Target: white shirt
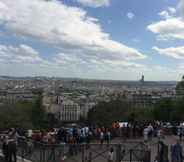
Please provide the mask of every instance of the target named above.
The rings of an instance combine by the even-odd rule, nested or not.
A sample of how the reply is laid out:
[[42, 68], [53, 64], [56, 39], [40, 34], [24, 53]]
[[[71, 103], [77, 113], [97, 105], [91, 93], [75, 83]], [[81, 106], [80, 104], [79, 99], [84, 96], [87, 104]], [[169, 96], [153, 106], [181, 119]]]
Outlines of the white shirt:
[[104, 133], [102, 131], [100, 134], [100, 139], [103, 139], [104, 137]]

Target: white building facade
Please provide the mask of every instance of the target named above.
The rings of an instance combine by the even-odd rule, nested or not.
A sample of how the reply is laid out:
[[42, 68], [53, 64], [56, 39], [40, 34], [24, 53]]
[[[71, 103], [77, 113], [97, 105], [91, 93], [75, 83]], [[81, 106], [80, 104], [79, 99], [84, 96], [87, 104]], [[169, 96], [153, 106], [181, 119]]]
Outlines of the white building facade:
[[80, 106], [76, 103], [74, 103], [74, 102], [70, 100], [65, 100], [67, 101], [63, 101], [60, 105], [60, 120], [63, 121], [69, 122], [70, 121], [78, 121], [80, 118]]

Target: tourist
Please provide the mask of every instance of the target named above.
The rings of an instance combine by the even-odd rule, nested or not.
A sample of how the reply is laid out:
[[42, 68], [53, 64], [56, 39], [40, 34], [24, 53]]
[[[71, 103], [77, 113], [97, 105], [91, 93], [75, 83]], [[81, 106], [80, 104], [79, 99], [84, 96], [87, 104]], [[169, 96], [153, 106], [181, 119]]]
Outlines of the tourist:
[[168, 146], [164, 144], [164, 142], [163, 141], [159, 141], [158, 144], [158, 162], [169, 162], [168, 157]]
[[2, 149], [4, 157], [5, 162], [8, 162], [9, 155], [8, 154], [8, 136], [5, 136], [3, 140]]
[[104, 134], [102, 130], [100, 133], [100, 144], [103, 145], [104, 139]]
[[154, 130], [152, 124], [150, 123], [148, 127], [148, 135], [150, 140], [152, 140], [153, 132]]
[[148, 137], [149, 129], [147, 128], [146, 127], [143, 131], [144, 138], [144, 142], [148, 142]]
[[178, 134], [180, 141], [182, 141], [183, 131], [184, 130], [180, 127], [178, 130]]
[[108, 129], [106, 132], [106, 136], [105, 134], [106, 137], [107, 145], [111, 144], [110, 143], [111, 137], [111, 133]]
[[182, 162], [183, 160], [182, 147], [179, 140], [177, 140], [175, 144], [171, 146], [171, 162]]
[[163, 135], [162, 129], [160, 127], [157, 131], [157, 136], [159, 142], [161, 139], [162, 139]]
[[17, 148], [15, 139], [12, 137], [14, 136], [10, 137], [10, 139], [8, 141], [8, 161], [11, 162], [16, 162], [17, 161], [16, 154]]

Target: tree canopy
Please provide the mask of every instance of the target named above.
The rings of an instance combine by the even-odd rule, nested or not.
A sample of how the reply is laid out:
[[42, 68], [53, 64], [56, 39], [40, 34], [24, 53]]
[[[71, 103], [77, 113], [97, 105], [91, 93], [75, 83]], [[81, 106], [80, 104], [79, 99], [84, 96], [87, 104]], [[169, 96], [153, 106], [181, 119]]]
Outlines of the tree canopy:
[[1, 105], [0, 108], [0, 118], [1, 120], [0, 125], [0, 129], [10, 128], [12, 127], [27, 128], [25, 129], [32, 128], [38, 129], [42, 128], [46, 128], [48, 125], [48, 120], [47, 115], [42, 104], [42, 98], [40, 95], [35, 101], [31, 102], [26, 101], [18, 102], [14, 104], [9, 104]]

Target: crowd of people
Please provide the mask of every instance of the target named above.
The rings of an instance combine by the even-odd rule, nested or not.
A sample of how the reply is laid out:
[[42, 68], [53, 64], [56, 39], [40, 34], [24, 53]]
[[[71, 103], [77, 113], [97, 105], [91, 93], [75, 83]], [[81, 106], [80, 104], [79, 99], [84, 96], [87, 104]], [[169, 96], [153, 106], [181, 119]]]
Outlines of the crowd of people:
[[[67, 144], [69, 147], [69, 153], [71, 156], [77, 153], [79, 149], [80, 144], [85, 144], [87, 148], [91, 142], [100, 144], [98, 145], [103, 147], [103, 144], [110, 145], [112, 139], [117, 138], [117, 137], [124, 140], [131, 138], [133, 139], [138, 138], [143, 138], [145, 143], [152, 139], [153, 137], [157, 137], [160, 142], [167, 132], [161, 125], [159, 122], [147, 123], [136, 123], [138, 122], [130, 123], [125, 123], [121, 124], [115, 121], [110, 127], [99, 126], [93, 127], [89, 126], [85, 126], [81, 127], [76, 125], [75, 126], [50, 129], [46, 131], [40, 130], [34, 130], [28, 129], [30, 130], [16, 129], [12, 128], [5, 132], [1, 137], [2, 144], [2, 148], [5, 159], [6, 162], [16, 162], [16, 158], [17, 146], [20, 142], [19, 138], [20, 139], [26, 141], [28, 147], [30, 151], [33, 146], [39, 143], [43, 145], [50, 145]], [[114, 152], [113, 149], [109, 147], [109, 159], [113, 159], [112, 158]], [[178, 129], [178, 135], [182, 140], [183, 133], [182, 129]], [[179, 148], [177, 147], [173, 147], [174, 152]], [[162, 144], [160, 144], [160, 145], [162, 149]], [[178, 162], [177, 160], [173, 162]], [[175, 153], [171, 154], [175, 155]]]

